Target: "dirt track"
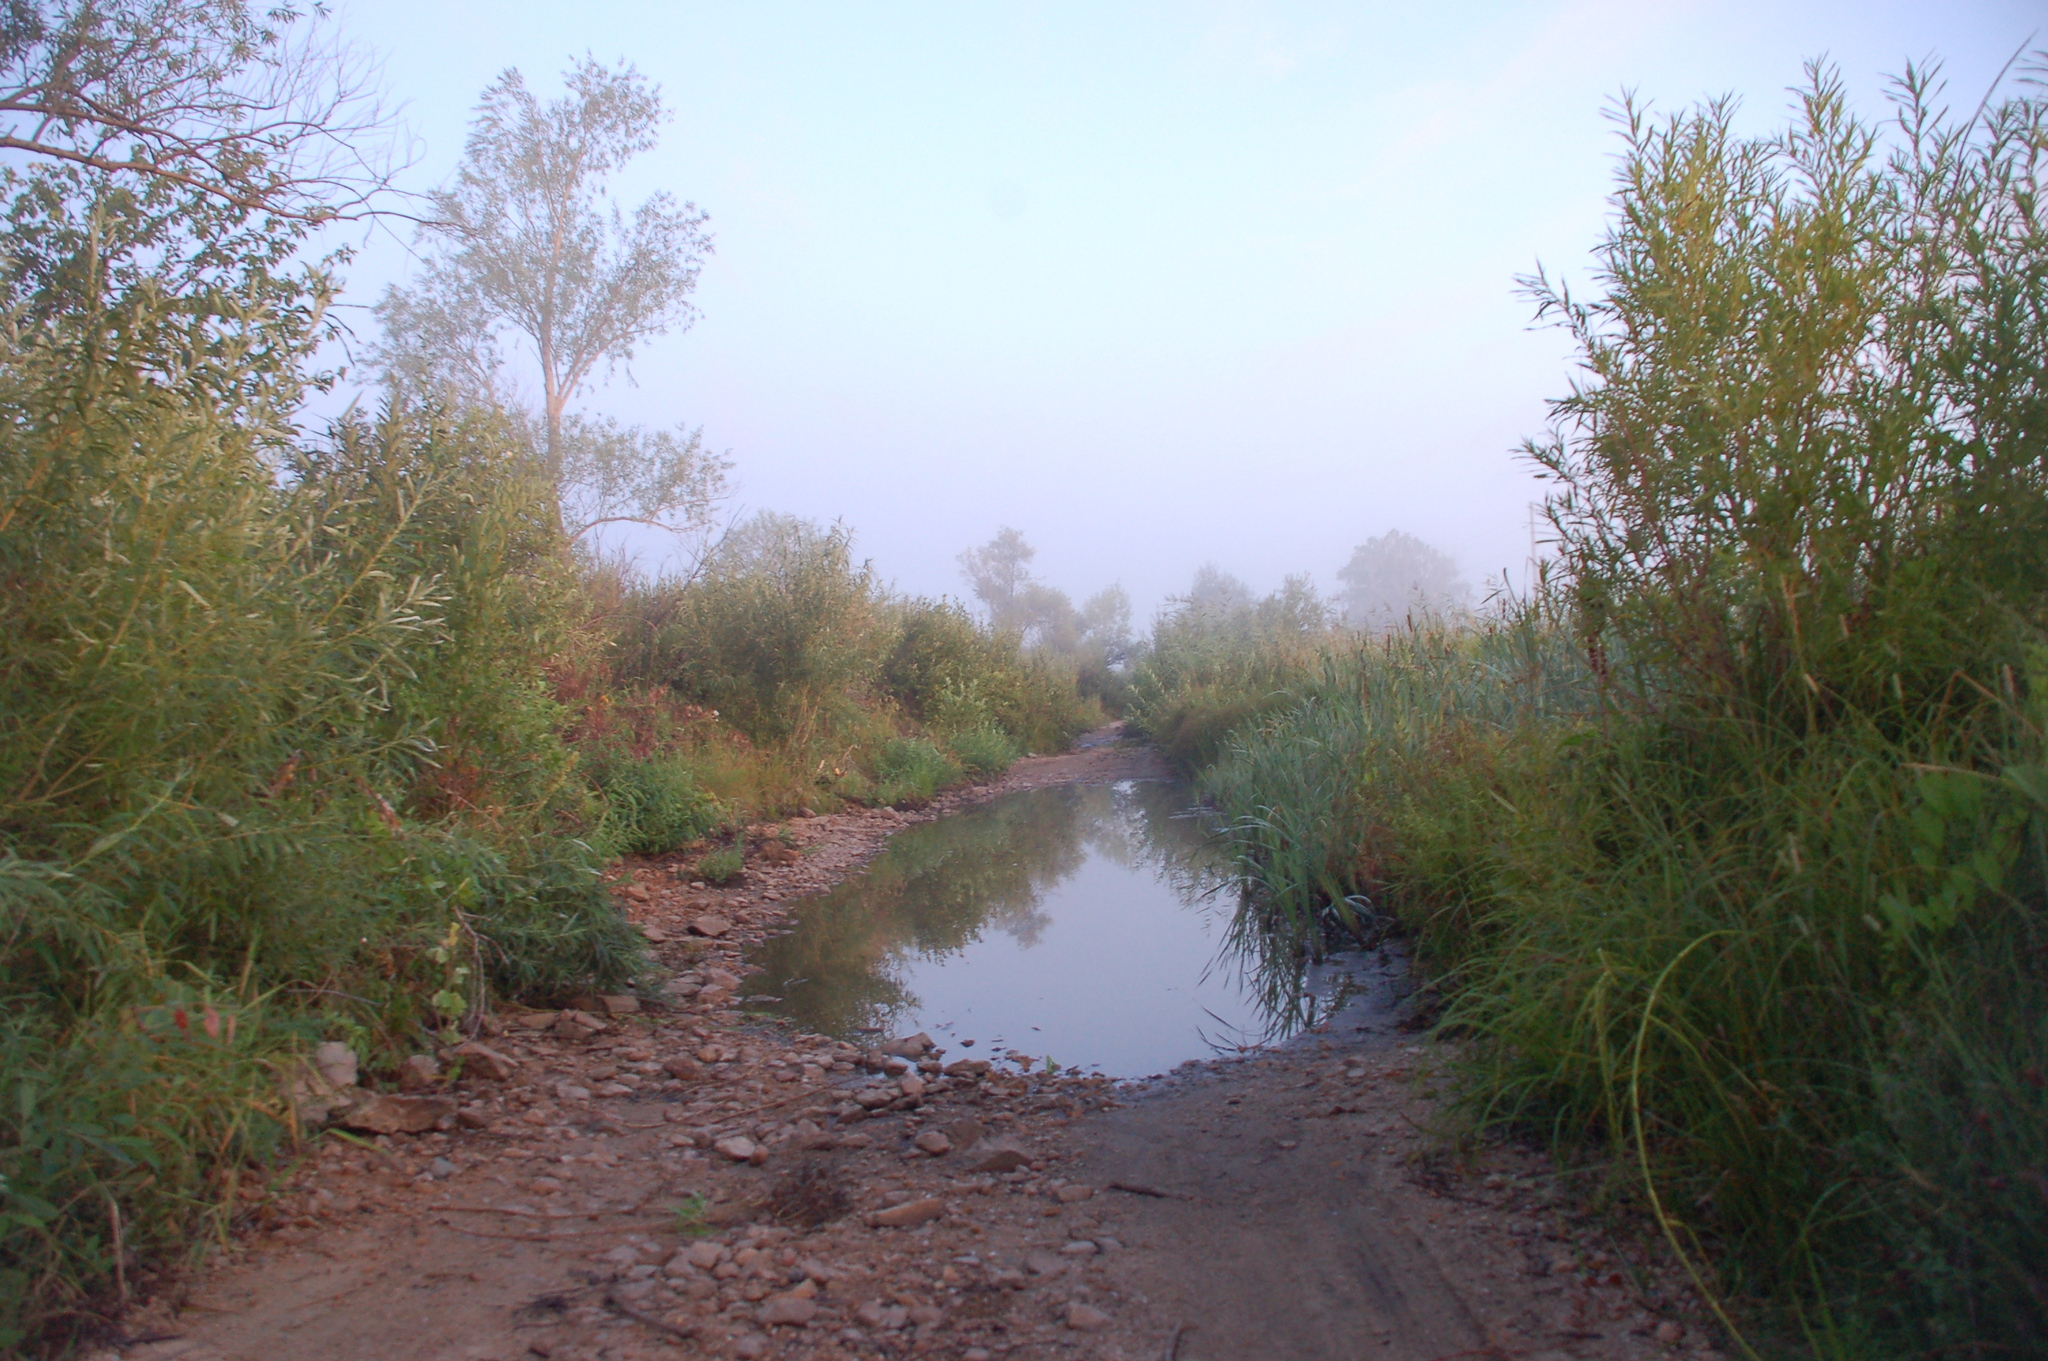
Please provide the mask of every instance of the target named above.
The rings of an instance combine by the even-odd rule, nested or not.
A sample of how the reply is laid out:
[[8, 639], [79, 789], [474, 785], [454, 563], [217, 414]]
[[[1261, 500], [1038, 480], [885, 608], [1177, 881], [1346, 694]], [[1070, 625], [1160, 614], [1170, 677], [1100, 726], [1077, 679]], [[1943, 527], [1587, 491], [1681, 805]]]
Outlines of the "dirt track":
[[[750, 866], [744, 891], [697, 889], [659, 864], [635, 866], [628, 907], [684, 981], [668, 1007], [608, 1018], [597, 1032], [555, 1016], [513, 1016], [498, 1043], [521, 1064], [511, 1079], [459, 1083], [465, 1129], [352, 1142], [332, 1138], [249, 1219], [249, 1234], [214, 1271], [164, 1295], [132, 1318], [119, 1357], [219, 1361], [347, 1358], [587, 1361], [695, 1357], [1085, 1357], [1113, 1361], [1358, 1358], [1709, 1356], [1698, 1313], [1650, 1256], [1612, 1244], [1570, 1214], [1547, 1165], [1500, 1148], [1461, 1165], [1431, 1151], [1433, 1047], [1397, 1029], [1386, 995], [1300, 1041], [1248, 1059], [1188, 1067], [1145, 1087], [926, 1066], [901, 1078], [864, 1071], [858, 1051], [742, 1018], [719, 971], [780, 918], [783, 902], [856, 870], [897, 827], [1018, 788], [1156, 776], [1156, 756], [1097, 736], [1094, 746], [1021, 762], [998, 784], [955, 794], [921, 815], [862, 813], [788, 824], [802, 856]], [[690, 936], [688, 923], [710, 910], [732, 923], [716, 940]], [[941, 1130], [955, 1147], [934, 1156], [914, 1142]], [[754, 1160], [735, 1160], [733, 1136], [761, 1147]], [[683, 1226], [675, 1207], [702, 1203], [705, 1214]], [[889, 1098], [870, 1115], [849, 1098]]]

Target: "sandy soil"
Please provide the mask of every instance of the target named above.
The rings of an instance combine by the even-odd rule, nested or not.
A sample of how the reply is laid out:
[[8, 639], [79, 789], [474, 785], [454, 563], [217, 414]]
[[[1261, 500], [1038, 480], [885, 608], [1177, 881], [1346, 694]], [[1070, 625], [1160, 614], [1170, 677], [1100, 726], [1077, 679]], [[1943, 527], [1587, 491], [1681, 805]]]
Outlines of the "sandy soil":
[[741, 949], [778, 927], [787, 902], [855, 871], [898, 828], [1021, 788], [1163, 776], [1157, 756], [1104, 730], [1063, 755], [1021, 761], [1001, 779], [910, 814], [868, 810], [757, 829], [744, 885], [723, 891], [694, 884], [684, 865], [645, 861], [626, 867], [617, 888], [675, 979], [664, 999], [505, 1016], [481, 1041], [518, 1066], [496, 1081], [476, 1070], [414, 1094], [450, 1098], [451, 1115], [426, 1134], [327, 1136], [249, 1210], [243, 1235], [210, 1268], [137, 1309], [101, 1359], [603, 1361], [690, 1357], [927, 1357], [1214, 1361], [1230, 1358], [1713, 1357], [1700, 1312], [1651, 1250], [1618, 1240], [1576, 1212], [1547, 1162], [1499, 1147], [1451, 1159], [1432, 1136], [1434, 1047], [1401, 1030], [1396, 981], [1311, 1035], [1258, 1056], [1185, 1067], [1148, 1085], [1050, 1077], [952, 1055], [884, 1056], [742, 1015], [733, 1004]]

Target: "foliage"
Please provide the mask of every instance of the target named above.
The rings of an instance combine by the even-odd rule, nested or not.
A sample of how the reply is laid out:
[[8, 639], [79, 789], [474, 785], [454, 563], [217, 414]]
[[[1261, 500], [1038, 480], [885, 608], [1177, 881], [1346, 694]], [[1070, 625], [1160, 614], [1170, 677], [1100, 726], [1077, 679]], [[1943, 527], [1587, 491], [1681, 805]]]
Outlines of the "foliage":
[[739, 846], [729, 846], [709, 853], [700, 860], [697, 866], [697, 872], [701, 878], [713, 884], [723, 886], [740, 878], [744, 871], [744, 852]]
[[[1532, 600], [1459, 635], [1428, 626], [1275, 684], [1288, 698], [1238, 734], [1204, 782], [1223, 807], [1283, 949], [1372, 908], [1415, 930], [1452, 998], [1447, 1021], [1473, 1037], [1466, 1097], [1476, 1117], [1610, 1148], [1674, 1246], [1715, 1285], [1774, 1298], [1818, 1355], [2018, 1354], [2043, 1328], [2045, 1216], [2018, 1188], [2041, 1177], [2045, 1033], [2037, 962], [2048, 923], [2048, 825], [2043, 819], [2044, 541], [2044, 239], [2034, 210], [2043, 105], [2015, 98], [1957, 125], [1931, 111], [1929, 77], [1909, 71], [1891, 134], [1853, 119], [1832, 76], [1817, 70], [1791, 127], [1778, 137], [1738, 139], [1725, 103], [1655, 121], [1625, 105], [1626, 154], [1596, 302], [1535, 282], [1539, 299], [1579, 340], [1588, 377], [1557, 407], [1558, 427], [1530, 451], [1558, 486], [1549, 504], [1563, 571]], [[1185, 648], [1162, 657], [1161, 700], [1231, 676], [1238, 697], [1283, 670]]]
[[386, 178], [376, 159], [385, 120], [347, 53], [308, 29], [326, 17], [288, 3], [257, 10], [242, 0], [35, 0], [11, 5], [0, 18], [0, 146], [84, 175], [69, 180], [172, 194], [201, 222], [255, 214], [272, 231], [361, 212]]
[[1340, 600], [1343, 616], [1353, 627], [1382, 631], [1396, 626], [1409, 617], [1457, 616], [1470, 608], [1471, 591], [1451, 557], [1397, 528], [1359, 544], [1337, 574], [1344, 587]]
[[543, 105], [514, 68], [485, 90], [453, 185], [432, 195], [436, 218], [421, 233], [431, 250], [414, 285], [388, 288], [377, 310], [386, 335], [377, 359], [399, 389], [514, 409], [516, 390], [505, 381], [502, 330], [523, 336], [538, 363], [541, 394], [540, 429], [533, 439], [560, 495], [564, 531], [575, 540], [604, 525], [631, 521], [695, 538], [708, 529], [710, 510], [724, 493], [729, 462], [704, 454], [699, 433], [652, 431], [570, 413], [569, 405], [586, 386], [630, 362], [639, 344], [695, 321], [690, 298], [710, 243], [702, 212], [659, 191], [625, 215], [609, 195], [607, 183], [630, 159], [653, 148], [664, 113], [658, 93], [629, 65], [616, 72], [588, 58], [566, 72], [567, 96]]
[[961, 768], [928, 741], [920, 738], [895, 738], [884, 743], [875, 759], [873, 801], [882, 805], [916, 807], [929, 803], [938, 790], [960, 779]]
[[0, 864], [0, 958], [17, 1094], [49, 1090], [78, 1064], [115, 1074], [161, 1067], [132, 1029], [142, 1015], [233, 1015], [235, 1044], [178, 1051], [175, 1079], [96, 1084], [13, 1107], [2, 1269], [29, 1283], [9, 1329], [56, 1334], [86, 1322], [123, 1264], [105, 1234], [114, 1215], [138, 1269], [213, 1216], [239, 1162], [279, 1138], [287, 1118], [271, 1084], [253, 1095], [250, 1065], [310, 1029], [347, 1025], [394, 1046], [446, 1025], [450, 967], [432, 957], [451, 933], [471, 961], [457, 1015], [482, 1001], [482, 987], [545, 993], [631, 975], [639, 947], [597, 885], [587, 849], [558, 833], [591, 814], [540, 684], [539, 663], [554, 636], [563, 561], [543, 482], [506, 463], [487, 425], [398, 410], [316, 446], [277, 446], [223, 397], [276, 391], [232, 381], [247, 351], [200, 351], [190, 368], [163, 370], [165, 318], [134, 304], [112, 338], [93, 316], [55, 323], [0, 355], [0, 396], [10, 448], [0, 471], [0, 667]]
[[642, 759], [625, 756], [602, 757], [588, 768], [591, 780], [604, 798], [607, 812], [596, 838], [604, 850], [618, 854], [661, 855], [706, 836], [727, 819], [719, 802], [698, 785], [695, 771], [686, 760], [674, 754]]
[[947, 752], [967, 772], [978, 775], [998, 775], [1015, 761], [1019, 753], [1010, 739], [1001, 729], [992, 725], [957, 732], [947, 742]]

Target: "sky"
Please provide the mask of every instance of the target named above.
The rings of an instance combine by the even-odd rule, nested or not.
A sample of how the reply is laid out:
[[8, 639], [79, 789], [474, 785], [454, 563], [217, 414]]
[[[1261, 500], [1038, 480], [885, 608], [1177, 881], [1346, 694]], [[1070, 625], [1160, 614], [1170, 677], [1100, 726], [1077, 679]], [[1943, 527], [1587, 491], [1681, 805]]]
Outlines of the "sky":
[[[1606, 215], [1618, 144], [1608, 114], [1625, 88], [1668, 110], [1731, 92], [1756, 133], [1781, 123], [1806, 59], [1835, 61], [1863, 111], [1880, 111], [1885, 76], [1930, 55], [1943, 59], [1952, 104], [1972, 109], [2017, 48], [2048, 42], [2048, 0], [1829, 3], [1564, 0], [1557, 3], [788, 4], [343, 0], [337, 22], [381, 68], [412, 141], [403, 187], [424, 191], [452, 174], [479, 92], [509, 66], [551, 98], [572, 55], [630, 61], [659, 85], [673, 122], [617, 184], [628, 206], [661, 188], [708, 211], [716, 245], [697, 286], [698, 324], [643, 348], [631, 371], [581, 403], [629, 421], [695, 427], [736, 463], [735, 511], [774, 510], [849, 525], [884, 578], [915, 594], [965, 594], [955, 557], [1010, 524], [1038, 549], [1035, 574], [1079, 598], [1121, 581], [1143, 619], [1210, 561], [1264, 591], [1305, 570], [1327, 591], [1357, 542], [1397, 527], [1452, 553], [1473, 583], [1525, 574], [1540, 489], [1517, 454], [1573, 376], [1569, 343], [1533, 321], [1515, 278], [1537, 268], [1585, 284]], [[408, 237], [385, 228], [363, 240], [343, 302], [364, 306], [414, 267]]]

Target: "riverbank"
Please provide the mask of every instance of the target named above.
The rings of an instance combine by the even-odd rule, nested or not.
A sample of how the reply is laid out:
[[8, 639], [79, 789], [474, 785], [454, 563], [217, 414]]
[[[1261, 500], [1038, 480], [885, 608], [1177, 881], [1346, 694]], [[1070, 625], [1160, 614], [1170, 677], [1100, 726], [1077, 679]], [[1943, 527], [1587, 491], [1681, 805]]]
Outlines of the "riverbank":
[[1055, 1077], [900, 1045], [892, 1056], [789, 1030], [737, 1008], [741, 950], [783, 922], [789, 902], [854, 872], [899, 828], [1021, 789], [1163, 776], [1156, 754], [1103, 732], [913, 813], [862, 811], [753, 829], [744, 883], [718, 890], [659, 860], [623, 865], [617, 890], [675, 978], [661, 999], [592, 999], [569, 1012], [508, 1014], [455, 1081], [423, 1084], [418, 1095], [446, 1101], [447, 1129], [318, 1139], [315, 1153], [252, 1205], [246, 1230], [214, 1266], [133, 1314], [123, 1361], [376, 1357], [489, 1361], [909, 1355], [1112, 1358], [1369, 1355], [1423, 1361], [1446, 1355], [1627, 1357], [1698, 1351], [1699, 1326], [1666, 1274], [1558, 1208], [1548, 1167], [1501, 1149], [1456, 1166], [1432, 1151], [1434, 1049], [1387, 1022], [1339, 1016], [1320, 1033], [1243, 1061], [1190, 1065], [1153, 1084]]

